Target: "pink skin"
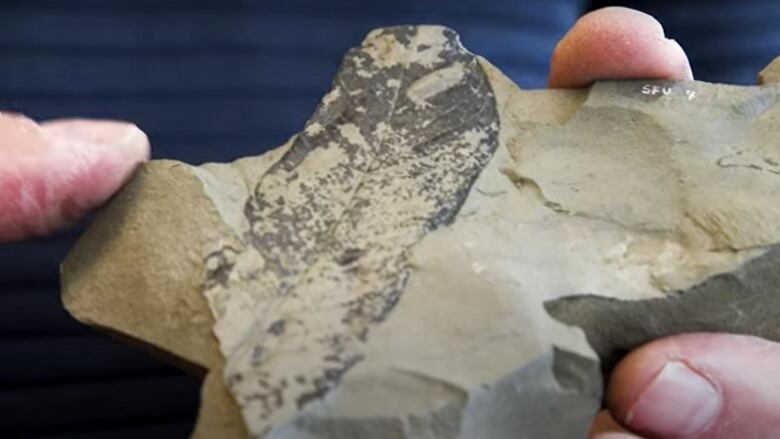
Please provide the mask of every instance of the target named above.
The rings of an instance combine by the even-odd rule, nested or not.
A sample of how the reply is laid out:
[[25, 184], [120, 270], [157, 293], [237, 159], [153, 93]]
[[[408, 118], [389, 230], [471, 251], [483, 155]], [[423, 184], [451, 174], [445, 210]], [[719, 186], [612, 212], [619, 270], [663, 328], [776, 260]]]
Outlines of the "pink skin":
[[552, 56], [548, 83], [551, 88], [570, 87], [580, 87], [601, 79], [646, 78], [683, 80], [694, 78], [685, 51], [675, 41], [666, 39], [661, 24], [651, 16], [631, 9], [616, 7], [611, 7], [595, 11], [580, 18], [572, 28], [557, 45]]
[[592, 439], [642, 439], [641, 437], [629, 433], [624, 427], [617, 423], [608, 411], [602, 411], [595, 418], [588, 437]]
[[[765, 439], [780, 438], [780, 345], [756, 338], [729, 335], [693, 334], [659, 340], [636, 350], [619, 364], [608, 386], [609, 412], [603, 411], [596, 419], [589, 437], [593, 439], [637, 439], [686, 437], [694, 439], [758, 438]], [[0, 113], [0, 207], [0, 242], [7, 242], [50, 233], [70, 223], [107, 200], [132, 174], [139, 164], [148, 159], [149, 148], [146, 136], [134, 126], [126, 123], [76, 120], [50, 122], [39, 125], [20, 116]], [[605, 8], [582, 17], [557, 46], [552, 57], [549, 87], [580, 87], [599, 79], [624, 78], [691, 79], [692, 75], [686, 55], [677, 43], [666, 39], [658, 22], [646, 14], [623, 8]], [[692, 426], [685, 423], [676, 430], [669, 430], [669, 421], [702, 414], [700, 407], [708, 407], [713, 417], [700, 425], [701, 432], [691, 432]], [[718, 397], [716, 402], [677, 410], [673, 404], [692, 400], [697, 396]], [[683, 371], [693, 371], [693, 390], [681, 393], [682, 377], [692, 377]], [[674, 386], [658, 386], [669, 379]], [[629, 433], [626, 427], [635, 429], [636, 434]]]
[[[724, 439], [729, 438], [752, 439], [769, 439], [780, 438], [780, 378], [777, 373], [780, 362], [780, 344], [754, 337], [720, 334], [687, 334], [654, 341], [634, 351], [622, 361], [611, 377], [608, 394], [608, 405], [613, 416], [646, 438]], [[681, 364], [701, 377], [702, 381], [711, 385], [717, 401], [710, 404], [697, 402], [696, 407], [700, 410], [707, 405], [711, 406], [712, 419], [700, 423], [701, 428], [696, 428], [695, 416], [688, 413], [680, 417], [686, 420], [682, 428], [667, 428], [676, 415], [680, 400], [690, 397], [691, 392], [684, 392], [677, 386], [651, 390], [660, 372], [667, 364]]]
[[0, 242], [7, 242], [51, 233], [76, 220], [108, 199], [127, 179], [138, 165], [149, 158], [149, 146], [145, 135], [133, 125], [120, 122], [69, 120], [47, 122], [40, 125], [19, 115], [0, 113], [0, 149], [4, 158], [0, 163]]

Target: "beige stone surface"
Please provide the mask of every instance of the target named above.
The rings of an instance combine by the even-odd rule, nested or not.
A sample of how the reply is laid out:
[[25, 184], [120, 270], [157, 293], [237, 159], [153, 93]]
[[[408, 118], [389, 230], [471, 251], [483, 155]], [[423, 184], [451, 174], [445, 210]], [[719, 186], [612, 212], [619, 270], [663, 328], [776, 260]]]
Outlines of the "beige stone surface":
[[[144, 165], [130, 184], [120, 191], [91, 226], [69, 256], [62, 270], [62, 300], [67, 310], [75, 317], [87, 324], [117, 332], [158, 348], [174, 357], [174, 363], [206, 377], [202, 392], [201, 412], [193, 437], [212, 438], [216, 437], [235, 438], [245, 437], [246, 433], [234, 402], [225, 388], [221, 374], [223, 360], [212, 332], [214, 321], [205, 298], [201, 293], [203, 272], [201, 251], [214, 232], [225, 228], [216, 213], [204, 197], [201, 182], [180, 162], [158, 161]], [[165, 223], [181, 233], [173, 237], [169, 231], [156, 226]], [[150, 204], [142, 201], [149, 198], [158, 200]]]
[[373, 32], [358, 50], [350, 52], [331, 90], [302, 132], [281, 148], [259, 157], [197, 167], [170, 161], [151, 162], [102, 212], [66, 260], [63, 270], [63, 300], [68, 311], [84, 322], [143, 340], [207, 372], [196, 437], [371, 438], [567, 438], [582, 436], [601, 399], [601, 367], [609, 368], [615, 353], [659, 336], [690, 330], [724, 330], [780, 338], [780, 283], [776, 245], [780, 240], [780, 109], [776, 104], [780, 89], [766, 72], [763, 87], [739, 87], [692, 82], [637, 81], [603, 82], [582, 90], [521, 91], [489, 63], [462, 50], [450, 30], [406, 27]]

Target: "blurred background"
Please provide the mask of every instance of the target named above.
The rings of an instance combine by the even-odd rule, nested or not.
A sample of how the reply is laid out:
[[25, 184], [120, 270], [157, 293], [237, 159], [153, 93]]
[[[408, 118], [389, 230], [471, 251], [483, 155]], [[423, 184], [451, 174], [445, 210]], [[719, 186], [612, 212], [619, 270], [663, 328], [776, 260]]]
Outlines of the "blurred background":
[[[570, 0], [396, 0], [391, 1], [333, 0], [240, 1], [236, 0], [0, 0], [0, 110], [23, 113], [38, 120], [62, 117], [116, 118], [135, 122], [150, 136], [154, 157], [196, 162], [225, 161], [275, 148], [300, 129], [327, 88], [343, 53], [374, 27], [413, 23], [445, 24], [458, 31], [466, 47], [490, 60], [524, 88], [539, 88], [545, 85], [549, 56], [555, 44], [581, 13], [593, 8], [616, 4], [638, 8], [659, 17], [669, 37], [676, 38], [689, 53], [697, 80], [753, 84], [756, 73], [780, 52], [780, 2], [769, 0], [728, 1], [704, 0], [593, 2]], [[58, 265], [81, 232], [81, 227], [51, 238], [0, 247], [0, 437], [73, 438], [184, 438], [190, 431], [198, 406], [199, 381], [154, 358], [73, 321], [61, 308], [58, 286]]]

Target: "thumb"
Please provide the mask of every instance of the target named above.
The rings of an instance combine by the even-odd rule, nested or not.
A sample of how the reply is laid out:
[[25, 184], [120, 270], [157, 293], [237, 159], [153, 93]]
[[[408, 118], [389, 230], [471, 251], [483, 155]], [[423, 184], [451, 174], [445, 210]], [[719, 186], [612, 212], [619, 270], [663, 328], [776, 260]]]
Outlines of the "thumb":
[[64, 120], [38, 124], [22, 116], [2, 112], [0, 116], [0, 214], [0, 242], [6, 242], [49, 233], [74, 221], [109, 198], [129, 177], [138, 164], [148, 159], [149, 147], [145, 134], [134, 125], [111, 121]]
[[780, 367], [780, 345], [755, 337], [720, 334], [687, 334], [654, 341], [633, 352], [620, 363], [612, 375], [608, 392], [609, 407], [615, 418], [634, 431], [649, 438], [725, 439], [729, 438], [754, 439], [780, 438], [780, 376], [777, 372]]
[[650, 15], [631, 9], [620, 7], [608, 7], [583, 15], [557, 45], [552, 55], [548, 85], [552, 88], [567, 87], [579, 87], [601, 79], [632, 79], [647, 78], [677, 80], [692, 79], [691, 69], [687, 56], [679, 44], [666, 38], [661, 24]]

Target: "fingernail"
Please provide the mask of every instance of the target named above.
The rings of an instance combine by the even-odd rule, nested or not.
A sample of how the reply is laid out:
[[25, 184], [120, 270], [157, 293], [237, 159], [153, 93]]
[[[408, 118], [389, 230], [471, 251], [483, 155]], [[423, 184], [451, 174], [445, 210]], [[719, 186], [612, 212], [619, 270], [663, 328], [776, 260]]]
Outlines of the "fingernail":
[[683, 438], [693, 436], [706, 430], [713, 422], [721, 410], [722, 403], [720, 394], [710, 381], [681, 362], [672, 361], [666, 364], [652, 382], [642, 391], [634, 404], [628, 412], [625, 421], [628, 426], [643, 433], [672, 438]]
[[694, 77], [691, 65], [686, 53], [680, 44], [676, 40], [672, 39], [667, 39], [667, 44], [670, 44], [673, 48], [672, 50], [676, 51], [680, 56], [676, 57], [684, 61], [685, 65], [683, 67], [684, 71], [684, 77], [678, 79], [694, 80]]
[[73, 142], [92, 144], [107, 148], [113, 149], [122, 156], [124, 160], [134, 161], [143, 161], [149, 158], [149, 144], [147, 136], [136, 126], [129, 123], [117, 121], [72, 119], [74, 120], [61, 120], [46, 122], [42, 124], [46, 132], [51, 136]]
[[126, 124], [125, 127], [124, 136], [120, 140], [119, 145], [124, 148], [128, 157], [131, 157], [139, 161], [145, 161], [149, 159], [150, 151], [149, 140], [146, 134], [134, 124]]

